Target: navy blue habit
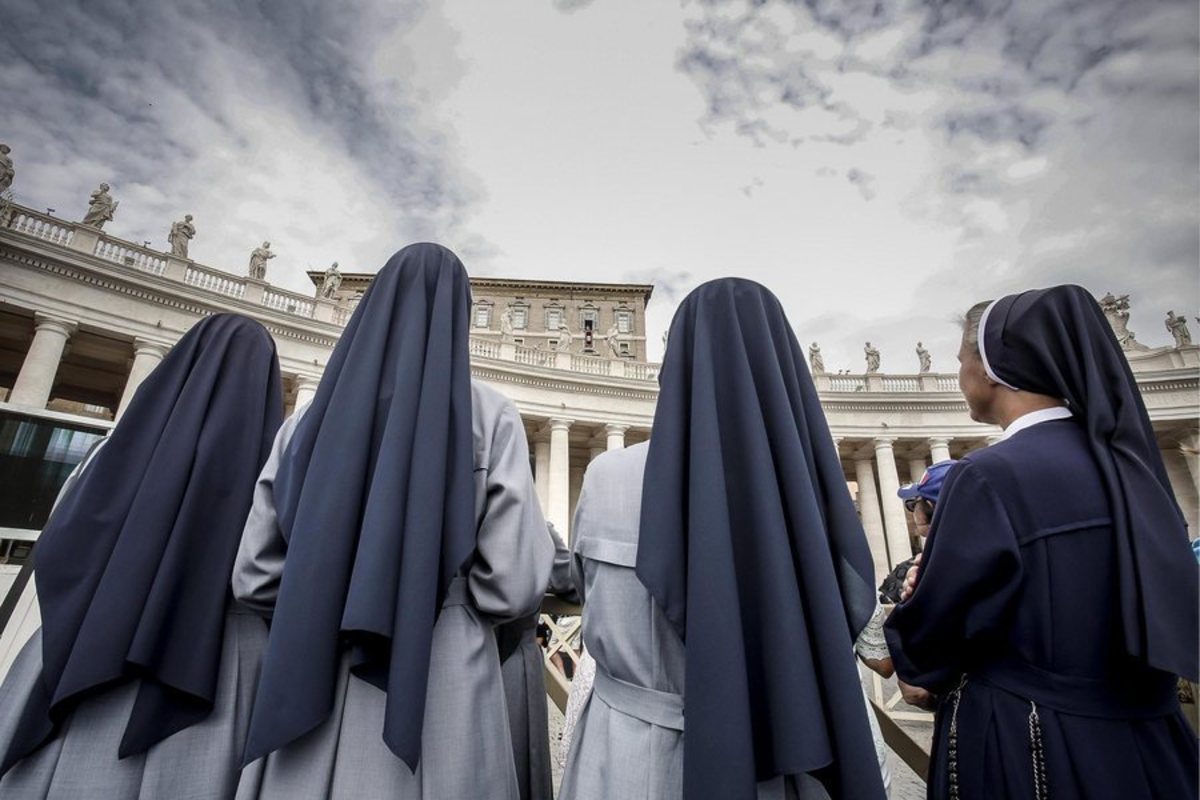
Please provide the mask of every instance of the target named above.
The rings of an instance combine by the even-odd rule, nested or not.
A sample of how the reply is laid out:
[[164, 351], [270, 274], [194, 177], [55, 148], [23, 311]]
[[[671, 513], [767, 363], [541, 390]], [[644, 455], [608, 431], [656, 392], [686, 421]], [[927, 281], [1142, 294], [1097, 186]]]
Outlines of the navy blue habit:
[[313, 399], [283, 457], [275, 486], [281, 531], [289, 546], [249, 732], [245, 760], [247, 764], [300, 737], [326, 719], [332, 711], [341, 653], [350, 650], [353, 674], [387, 692], [383, 739], [387, 746], [415, 772], [419, 760], [434, 625], [450, 582], [475, 552], [474, 471], [468, 329], [471, 303], [468, 273], [453, 251], [425, 242], [399, 250], [376, 275], [336, 346]]
[[1064, 286], [1002, 298], [985, 315], [979, 335], [991, 374], [1008, 385], [1064, 399], [1071, 415], [1020, 428], [1005, 440], [966, 456], [949, 474], [933, 520], [917, 591], [894, 611], [884, 628], [899, 678], [940, 695], [928, 788], [930, 798], [1121, 798], [1195, 798], [1197, 794], [1197, 739], [1178, 706], [1175, 675], [1197, 676], [1197, 570], [1138, 389], [1121, 348], [1094, 299], [1080, 287]]
[[265, 461], [282, 418], [281, 384], [275, 344], [263, 325], [235, 314], [218, 314], [193, 325], [143, 382], [108, 440], [55, 509], [34, 549], [34, 572], [42, 621], [43, 668], [36, 691], [28, 698], [0, 773], [51, 739], [74, 707], [84, 699], [124, 681], [140, 679], [138, 691], [118, 752], [121, 758], [141, 753], [168, 736], [204, 719], [212, 711], [218, 677], [231, 570], [258, 473]]
[[822, 781], [832, 797], [867, 800], [885, 797], [852, 646], [875, 609], [873, 563], [804, 356], [778, 299], [761, 284], [728, 277], [703, 284], [684, 300], [673, 319], [660, 380], [661, 388], [646, 465], [636, 571], [686, 646], [684, 767], [684, 796], [690, 800], [755, 800], [759, 780], [808, 773]]

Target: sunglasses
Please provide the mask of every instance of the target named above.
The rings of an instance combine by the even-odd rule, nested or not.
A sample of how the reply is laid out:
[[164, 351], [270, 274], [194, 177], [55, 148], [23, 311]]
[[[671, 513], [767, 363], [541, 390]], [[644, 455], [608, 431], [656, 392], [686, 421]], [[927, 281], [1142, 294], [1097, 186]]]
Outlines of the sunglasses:
[[904, 507], [909, 513], [914, 512], [919, 505], [924, 506], [927, 513], [932, 507], [932, 503], [924, 498], [918, 497], [915, 497], [904, 500]]

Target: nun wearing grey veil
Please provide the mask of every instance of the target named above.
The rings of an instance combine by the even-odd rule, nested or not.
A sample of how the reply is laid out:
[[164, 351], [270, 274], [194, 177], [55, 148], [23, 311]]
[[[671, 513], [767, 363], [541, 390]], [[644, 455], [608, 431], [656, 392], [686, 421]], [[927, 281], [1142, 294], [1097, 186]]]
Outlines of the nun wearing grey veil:
[[304, 798], [519, 798], [494, 625], [535, 613], [548, 582], [555, 550], [536, 500], [523, 424], [512, 403], [470, 377], [467, 335], [471, 302], [467, 273], [453, 252], [434, 244], [418, 244], [400, 250], [378, 273], [336, 347], [312, 402], [285, 422], [258, 482], [232, 577], [235, 597], [271, 620], [271, 631], [252, 717], [238, 799]]

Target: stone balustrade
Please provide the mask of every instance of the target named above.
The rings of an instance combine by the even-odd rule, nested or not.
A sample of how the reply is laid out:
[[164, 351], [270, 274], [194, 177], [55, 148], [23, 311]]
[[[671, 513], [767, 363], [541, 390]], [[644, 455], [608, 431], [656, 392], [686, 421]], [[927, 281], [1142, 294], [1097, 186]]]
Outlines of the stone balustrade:
[[101, 235], [97, 240], [93, 253], [106, 260], [143, 270], [156, 275], [163, 275], [166, 269], [167, 261], [165, 254]]

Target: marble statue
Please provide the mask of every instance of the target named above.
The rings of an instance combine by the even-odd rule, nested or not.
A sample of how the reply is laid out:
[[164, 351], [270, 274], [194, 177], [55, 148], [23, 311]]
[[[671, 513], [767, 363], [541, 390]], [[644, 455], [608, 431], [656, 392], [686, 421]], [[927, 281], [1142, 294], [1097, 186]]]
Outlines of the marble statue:
[[923, 374], [931, 372], [932, 366], [931, 359], [931, 355], [927, 349], [923, 347], [923, 343], [918, 341], [916, 348], [916, 352], [919, 360], [919, 373]]
[[15, 171], [13, 161], [9, 154], [11, 153], [11, 148], [6, 144], [0, 143], [0, 194], [6, 192], [12, 185], [15, 175]]
[[1098, 302], [1109, 322], [1123, 350], [1129, 351], [1146, 350], [1146, 346], [1136, 341], [1135, 333], [1127, 328], [1130, 315], [1130, 306], [1129, 295], [1115, 296], [1110, 292]]
[[258, 280], [265, 280], [267, 261], [277, 256], [276, 254], [270, 251], [270, 241], [264, 241], [261, 246], [253, 250], [250, 257], [249, 266], [249, 277]]
[[182, 258], [188, 258], [188, 251], [189, 241], [195, 236], [196, 230], [192, 222], [193, 216], [187, 213], [183, 221], [177, 221], [172, 224], [167, 238], [171, 248], [171, 255]]
[[1186, 318], [1182, 315], [1176, 316], [1173, 310], [1168, 311], [1165, 326], [1174, 338], [1176, 347], [1184, 347], [1192, 344], [1190, 332], [1187, 325]]
[[556, 348], [557, 352], [566, 352], [570, 351], [574, 337], [569, 327], [565, 321], [561, 321], [557, 330], [558, 338]]
[[99, 230], [107, 222], [111, 221], [119, 204], [109, 193], [110, 187], [108, 183], [102, 183], [97, 190], [91, 193], [89, 203], [89, 208], [84, 217], [83, 224], [91, 226]]
[[867, 342], [864, 349], [867, 365], [867, 373], [874, 373], [879, 372], [881, 360], [880, 353], [876, 348], [872, 347], [871, 343]]
[[338, 269], [338, 262], [335, 261], [325, 272], [320, 292], [321, 297], [327, 299], [333, 299], [340, 287], [342, 280], [342, 276]]
[[818, 343], [813, 342], [808, 351], [810, 365], [810, 369], [813, 374], [823, 374], [826, 372], [822, 354]]
[[[604, 337], [606, 343], [609, 349], [611, 356], [615, 358], [620, 357], [619, 343], [619, 332], [618, 325], [614, 322], [607, 331]], [[666, 348], [666, 334], [664, 331], [663, 340], [664, 352]]]
[[501, 342], [512, 342], [514, 338], [514, 330], [513, 313], [511, 308], [506, 308], [500, 316], [500, 320]]

